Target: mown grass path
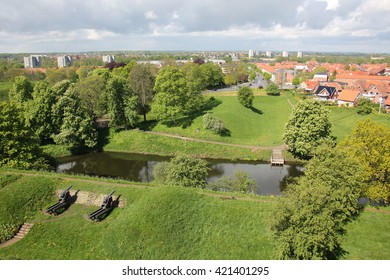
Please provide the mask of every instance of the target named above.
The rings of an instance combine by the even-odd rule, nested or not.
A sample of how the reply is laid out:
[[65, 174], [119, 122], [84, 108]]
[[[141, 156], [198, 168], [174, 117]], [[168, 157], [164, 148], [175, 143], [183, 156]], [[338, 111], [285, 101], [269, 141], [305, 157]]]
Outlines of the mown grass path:
[[193, 141], [206, 143], [213, 144], [228, 146], [235, 147], [247, 148], [257, 150], [268, 150], [277, 149], [284, 150], [287, 146], [284, 144], [277, 146], [264, 146], [250, 145], [236, 144], [223, 142], [208, 140], [201, 139], [197, 138], [187, 137], [182, 136], [163, 132], [151, 131], [145, 131], [145, 133], [146, 133], [163, 136], [180, 139], [186, 141]]

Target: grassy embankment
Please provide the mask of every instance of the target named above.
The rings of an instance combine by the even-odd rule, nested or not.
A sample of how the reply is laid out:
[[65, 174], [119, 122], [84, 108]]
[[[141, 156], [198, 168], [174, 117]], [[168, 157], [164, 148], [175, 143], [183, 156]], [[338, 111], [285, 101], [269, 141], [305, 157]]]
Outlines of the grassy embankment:
[[[74, 189], [106, 194], [113, 190], [127, 202], [125, 208], [117, 208], [106, 219], [99, 223], [88, 221], [85, 216], [95, 210], [96, 206], [74, 204], [64, 213], [56, 217], [44, 215], [41, 210], [57, 200], [54, 195], [40, 204], [41, 208], [32, 208], [31, 215], [24, 216], [24, 222], [34, 222], [34, 226], [24, 239], [8, 247], [0, 249], [0, 259], [272, 259], [275, 246], [265, 222], [271, 217], [270, 212], [274, 198], [270, 197], [256, 197], [257, 201], [253, 201], [253, 197], [243, 196], [236, 200], [222, 199], [209, 192], [195, 189], [149, 186], [134, 186], [109, 180], [99, 181], [95, 179], [88, 180], [84, 177], [79, 177], [54, 174], [30, 174], [30, 176], [23, 176], [14, 181], [9, 179], [0, 190], [1, 210], [0, 222], [13, 209], [18, 209], [13, 204], [21, 205], [19, 201], [22, 189], [30, 185], [34, 188], [40, 185], [45, 187], [36, 189], [37, 196], [31, 202], [40, 197], [46, 197], [46, 193], [55, 189], [62, 189], [72, 184]], [[390, 229], [390, 214], [364, 211], [359, 219], [348, 225], [348, 233], [345, 238], [346, 259], [390, 259], [390, 245], [386, 234]], [[0, 178], [4, 177], [5, 171], [0, 171]], [[32, 206], [27, 202], [27, 208]]]

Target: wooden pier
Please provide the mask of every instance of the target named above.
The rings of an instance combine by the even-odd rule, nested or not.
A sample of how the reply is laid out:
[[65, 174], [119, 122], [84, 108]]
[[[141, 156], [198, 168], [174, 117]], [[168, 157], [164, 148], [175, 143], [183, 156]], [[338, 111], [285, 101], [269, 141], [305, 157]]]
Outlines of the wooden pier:
[[283, 156], [282, 154], [282, 150], [278, 150], [274, 149], [273, 151], [272, 149], [271, 164], [272, 165], [279, 166], [283, 166], [285, 161]]

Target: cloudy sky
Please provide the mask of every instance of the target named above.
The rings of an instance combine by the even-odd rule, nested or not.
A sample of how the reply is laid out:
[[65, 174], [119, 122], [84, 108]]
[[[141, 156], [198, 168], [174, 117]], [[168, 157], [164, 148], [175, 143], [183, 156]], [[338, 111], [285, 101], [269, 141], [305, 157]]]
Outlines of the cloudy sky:
[[0, 11], [0, 53], [9, 52], [65, 52], [119, 50], [248, 50], [331, 51], [376, 52], [390, 52], [390, 0], [27, 0], [1, 0]]

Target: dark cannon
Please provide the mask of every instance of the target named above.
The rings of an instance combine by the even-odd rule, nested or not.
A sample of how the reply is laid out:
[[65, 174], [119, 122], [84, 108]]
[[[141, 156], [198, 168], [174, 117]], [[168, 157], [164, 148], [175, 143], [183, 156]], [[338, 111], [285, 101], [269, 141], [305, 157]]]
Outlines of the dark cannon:
[[73, 187], [71, 186], [70, 186], [60, 194], [59, 198], [57, 203], [49, 207], [46, 211], [46, 213], [51, 214], [57, 215], [58, 214], [57, 211], [62, 208], [64, 208], [69, 205], [71, 200], [71, 196], [69, 190]]
[[113, 191], [104, 198], [100, 208], [89, 215], [89, 219], [96, 221], [100, 221], [106, 216], [110, 213], [115, 206], [112, 196], [115, 191]]

